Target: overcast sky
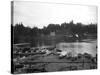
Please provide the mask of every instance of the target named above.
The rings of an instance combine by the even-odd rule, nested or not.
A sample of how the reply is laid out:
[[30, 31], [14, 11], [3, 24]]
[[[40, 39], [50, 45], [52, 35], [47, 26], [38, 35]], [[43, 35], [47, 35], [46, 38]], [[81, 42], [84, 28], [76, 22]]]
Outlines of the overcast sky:
[[46, 26], [51, 23], [58, 24], [60, 24], [66, 22], [68, 23], [73, 20], [74, 22], [75, 23], [80, 22], [84, 24], [97, 23], [97, 7], [93, 6], [89, 6], [77, 5], [61, 4], [49, 3], [38, 2], [40, 3], [36, 2], [27, 2], [29, 1], [25, 2], [17, 1], [15, 2], [14, 3], [14, 26], [17, 22], [18, 23], [22, 22], [25, 26], [29, 26], [32, 27], [36, 26], [40, 28], [43, 28], [41, 27]]

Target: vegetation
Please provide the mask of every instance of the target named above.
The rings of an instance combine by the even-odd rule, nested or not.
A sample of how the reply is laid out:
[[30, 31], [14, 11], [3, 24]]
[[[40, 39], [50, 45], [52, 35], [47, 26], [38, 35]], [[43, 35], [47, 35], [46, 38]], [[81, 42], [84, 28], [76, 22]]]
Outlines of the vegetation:
[[74, 24], [72, 20], [70, 23], [62, 23], [61, 25], [59, 24], [50, 24], [46, 27], [44, 27], [41, 29], [40, 29], [37, 27], [29, 28], [31, 27], [25, 27], [22, 23], [14, 25], [11, 25], [11, 27], [13, 34], [13, 38], [12, 42], [15, 44], [16, 43], [22, 43], [26, 42], [33, 43], [34, 42], [33, 46], [37, 45], [35, 43], [39, 40], [44, 39], [41, 37], [46, 37], [50, 35], [51, 32], [55, 32], [56, 36], [59, 35], [71, 35], [75, 36], [75, 34], [77, 34], [81, 37], [83, 37], [85, 33], [86, 34], [96, 34], [97, 32], [97, 24], [91, 24], [85, 25], [81, 23]]
[[[37, 47], [32, 48], [34, 47], [33, 46], [37, 46], [37, 43], [40, 43], [45, 42], [46, 44], [52, 42], [52, 43], [59, 42], [61, 40], [66, 41], [66, 37], [67, 39], [67, 41], [73, 41], [75, 39], [75, 35], [78, 34], [80, 38], [92, 38], [97, 37], [97, 24], [91, 24], [85, 25], [81, 23], [74, 24], [72, 20], [70, 23], [62, 23], [61, 25], [59, 24], [50, 24], [46, 27], [44, 27], [41, 29], [40, 29], [37, 27], [29, 28], [31, 27], [25, 27], [22, 23], [14, 25], [11, 25], [11, 27], [13, 35], [13, 41], [12, 39], [13, 44], [20, 43], [31, 43], [32, 45], [32, 47], [29, 48], [13, 47], [13, 59], [12, 57], [13, 65], [13, 73], [29, 73], [42, 72], [59, 71], [76, 70], [92, 69], [96, 69], [97, 67], [97, 53], [95, 57], [92, 57], [92, 55], [87, 53], [81, 54], [80, 52], [77, 56], [73, 57], [72, 57], [71, 53], [69, 53], [65, 56], [60, 56], [57, 52], [62, 52], [58, 50], [57, 51], [54, 49], [56, 49], [55, 45], [52, 49], [52, 47], [45, 49], [47, 50], [41, 51], [44, 50]], [[54, 34], [56, 35], [51, 35], [52, 32], [56, 33]], [[50, 54], [46, 53], [49, 51], [50, 51]], [[73, 36], [74, 37], [69, 37], [69, 36]], [[41, 62], [42, 63], [37, 63], [37, 62]]]
[[[19, 51], [21, 51], [22, 51], [23, 54], [21, 54], [17, 55], [14, 59], [13, 57], [13, 62], [15, 58], [16, 60], [13, 64], [13, 69], [14, 69], [13, 73], [15, 74], [22, 73], [33, 73], [46, 72], [61, 71], [77, 70], [84, 70], [93, 69], [97, 69], [97, 53], [95, 57], [94, 57], [90, 54], [86, 53], [82, 54], [79, 53], [77, 56], [71, 57], [73, 56], [68, 56], [69, 54], [66, 55], [66, 56], [62, 57], [59, 59], [60, 56], [58, 55], [54, 55], [58, 52], [55, 52], [55, 54], [48, 54], [50, 55], [42, 54], [36, 54], [36, 52], [31, 52], [31, 55], [26, 55], [26, 52], [25, 54], [26, 50], [25, 52], [23, 52], [24, 50], [24, 49]], [[14, 56], [17, 54], [15, 53], [12, 55]], [[30, 50], [28, 50], [28, 53], [30, 53]], [[18, 51], [17, 53], [19, 52], [17, 49], [16, 51]], [[39, 49], [38, 50], [39, 52]], [[32, 54], [33, 53], [35, 54]]]

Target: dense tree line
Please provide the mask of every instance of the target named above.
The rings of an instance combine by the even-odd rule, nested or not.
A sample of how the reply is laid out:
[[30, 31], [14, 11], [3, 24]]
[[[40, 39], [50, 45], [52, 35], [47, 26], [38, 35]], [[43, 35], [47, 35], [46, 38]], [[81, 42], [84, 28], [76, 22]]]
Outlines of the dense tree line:
[[73, 34], [71, 35], [77, 34], [81, 34], [81, 35], [85, 33], [90, 34], [96, 34], [97, 32], [97, 24], [91, 24], [85, 25], [81, 23], [74, 24], [72, 20], [70, 23], [65, 23], [67, 22], [60, 24], [50, 24], [46, 27], [44, 27], [41, 29], [40, 29], [37, 27], [29, 28], [31, 27], [25, 27], [22, 23], [14, 25], [11, 25], [12, 30], [13, 34], [13, 43], [29, 42], [32, 43], [30, 42], [35, 42], [37, 38], [43, 36], [41, 35], [45, 36], [50, 34], [50, 32], [55, 32], [57, 34], [68, 34], [66, 35]]

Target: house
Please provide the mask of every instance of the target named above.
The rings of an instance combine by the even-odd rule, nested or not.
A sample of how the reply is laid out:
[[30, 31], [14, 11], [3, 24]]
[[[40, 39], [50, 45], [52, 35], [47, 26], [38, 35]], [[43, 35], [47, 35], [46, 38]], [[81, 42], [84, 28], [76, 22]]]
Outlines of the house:
[[50, 36], [55, 36], [55, 32], [50, 32]]

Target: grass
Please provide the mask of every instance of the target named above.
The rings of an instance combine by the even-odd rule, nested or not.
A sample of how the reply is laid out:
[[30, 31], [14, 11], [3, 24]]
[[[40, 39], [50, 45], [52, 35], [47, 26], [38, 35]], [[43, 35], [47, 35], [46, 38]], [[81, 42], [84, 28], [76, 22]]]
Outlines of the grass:
[[[56, 55], [50, 54], [52, 55], [44, 55], [46, 56], [41, 55], [39, 56], [40, 55], [31, 56], [31, 57], [26, 59], [26, 61], [22, 60], [24, 61], [20, 61], [20, 64], [25, 65], [29, 65], [29, 67], [21, 69], [20, 68], [18, 69], [22, 70], [23, 73], [26, 73], [24, 72], [28, 73], [43, 72], [45, 71], [46, 72], [63, 71], [78, 70], [94, 69], [98, 68], [97, 67], [97, 64], [93, 63], [90, 61], [91, 59], [88, 60], [88, 59], [85, 58], [83, 62], [83, 59], [80, 58], [79, 60], [79, 58], [73, 61], [72, 62], [72, 58], [67, 59], [66, 57], [61, 59], [58, 59], [60, 58]], [[38, 57], [38, 60], [37, 58]], [[31, 60], [32, 59], [34, 60]]]

